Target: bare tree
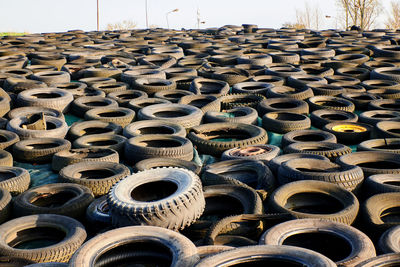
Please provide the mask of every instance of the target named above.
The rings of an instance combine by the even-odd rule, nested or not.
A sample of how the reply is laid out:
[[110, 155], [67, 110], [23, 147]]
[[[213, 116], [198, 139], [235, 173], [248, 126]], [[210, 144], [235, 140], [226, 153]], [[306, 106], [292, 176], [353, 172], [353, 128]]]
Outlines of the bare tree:
[[117, 30], [125, 30], [134, 29], [137, 25], [137, 23], [131, 20], [123, 20], [122, 22], [112, 23], [107, 24], [107, 29], [108, 31]]
[[339, 5], [344, 11], [345, 24], [346, 30], [351, 25], [359, 26], [363, 30], [368, 29], [374, 25], [375, 21], [379, 14], [382, 9], [381, 5], [380, 0], [337, 0]]
[[320, 28], [322, 19], [322, 13], [319, 7], [317, 6], [310, 7], [309, 3], [306, 3], [304, 9], [296, 9], [296, 22], [294, 23], [290, 23], [288, 22], [282, 25], [285, 27], [290, 27], [299, 29], [303, 29], [305, 28], [310, 29], [314, 29], [318, 30]]
[[391, 6], [390, 13], [388, 16], [388, 18], [385, 23], [386, 28], [391, 29], [399, 29], [400, 27], [400, 2], [398, 1], [391, 1]]

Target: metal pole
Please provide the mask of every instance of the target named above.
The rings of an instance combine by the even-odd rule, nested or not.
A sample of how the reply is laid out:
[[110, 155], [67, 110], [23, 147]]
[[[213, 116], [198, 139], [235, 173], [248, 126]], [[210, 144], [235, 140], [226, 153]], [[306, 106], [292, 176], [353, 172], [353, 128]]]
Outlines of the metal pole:
[[168, 15], [170, 13], [169, 11], [166, 15], [167, 27], [169, 30], [169, 26]]
[[148, 21], [148, 9], [147, 0], [145, 0], [145, 8], [146, 22], [146, 28], [148, 29], [149, 28]]
[[99, 0], [97, 0], [97, 31], [99, 31]]

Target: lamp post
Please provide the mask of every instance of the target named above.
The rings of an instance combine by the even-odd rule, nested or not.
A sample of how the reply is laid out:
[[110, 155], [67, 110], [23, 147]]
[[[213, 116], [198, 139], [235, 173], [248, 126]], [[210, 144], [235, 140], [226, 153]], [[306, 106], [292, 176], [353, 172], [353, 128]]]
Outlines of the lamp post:
[[99, 0], [97, 0], [97, 31], [99, 31]]
[[145, 0], [145, 9], [146, 23], [146, 28], [149, 29], [148, 20], [148, 5], [147, 0]]
[[335, 28], [337, 28], [337, 24], [338, 22], [336, 17], [328, 15], [325, 15], [325, 18], [328, 19], [333, 19], [331, 18], [335, 19]]
[[173, 10], [166, 13], [167, 28], [169, 29], [169, 23], [168, 16], [170, 13], [177, 12], [180, 10], [176, 8], [176, 9]]

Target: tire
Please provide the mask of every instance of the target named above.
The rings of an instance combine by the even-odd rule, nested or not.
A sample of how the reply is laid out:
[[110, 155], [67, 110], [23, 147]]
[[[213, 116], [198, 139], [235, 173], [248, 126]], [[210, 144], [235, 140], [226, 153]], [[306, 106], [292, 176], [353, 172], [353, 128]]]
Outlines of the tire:
[[132, 122], [135, 118], [136, 113], [132, 110], [127, 108], [117, 107], [106, 108], [100, 107], [102, 108], [95, 108], [90, 110], [85, 113], [84, 118], [87, 120], [98, 120], [106, 122], [111, 122], [121, 126], [122, 127], [124, 127]]
[[308, 87], [298, 88], [294, 88], [281, 85], [283, 86], [277, 86], [273, 87], [268, 91], [266, 96], [269, 98], [290, 98], [300, 100], [305, 100], [309, 98], [314, 96], [312, 89]]
[[164, 79], [154, 78], [139, 78], [133, 81], [132, 88], [134, 89], [142, 91], [146, 93], [150, 96], [153, 96], [155, 93], [166, 90], [172, 90], [176, 89], [176, 83], [173, 81]]
[[30, 182], [30, 175], [27, 170], [17, 167], [0, 167], [0, 174], [4, 177], [0, 183], [0, 188], [4, 189], [11, 193], [14, 196], [23, 192], [27, 190], [29, 186]]
[[207, 111], [211, 111], [218, 112], [221, 110], [221, 106], [220, 99], [214, 96], [210, 95], [188, 95], [190, 96], [185, 96], [181, 98], [178, 102], [180, 104], [184, 104], [194, 106], [201, 109], [205, 114]]
[[297, 143], [293, 143], [284, 148], [284, 153], [304, 153], [308, 154], [321, 155], [326, 157], [333, 161], [340, 156], [348, 154], [352, 152], [351, 148], [342, 144], [337, 143], [321, 142], [301, 142]]
[[376, 131], [378, 136], [382, 138], [399, 138], [400, 136], [399, 132], [400, 128], [400, 121], [381, 121], [383, 122], [378, 122], [375, 127]]
[[285, 134], [282, 138], [282, 147], [285, 147], [293, 143], [304, 142], [325, 142], [336, 143], [337, 141], [336, 136], [333, 134], [326, 131], [316, 130], [298, 130], [296, 131], [292, 131]]
[[68, 140], [57, 138], [35, 138], [33, 139], [23, 140], [16, 143], [13, 147], [13, 153], [18, 161], [24, 162], [41, 163], [46, 163], [51, 161], [54, 154], [61, 151], [65, 150], [69, 150], [71, 148], [71, 144]]
[[238, 148], [234, 148], [224, 151], [221, 156], [221, 160], [244, 159], [260, 160], [265, 164], [274, 158], [278, 156], [281, 152], [280, 148], [273, 145], [266, 144], [262, 145], [251, 145], [246, 147]]
[[11, 215], [11, 195], [6, 189], [0, 188], [0, 223], [3, 223], [8, 220], [10, 215]]
[[198, 108], [192, 106], [180, 104], [157, 104], [142, 108], [138, 113], [139, 120], [152, 120], [156, 119], [167, 120], [181, 125], [186, 128], [189, 128], [195, 126], [200, 125], [203, 116], [203, 112]]
[[19, 136], [15, 133], [11, 131], [4, 130], [0, 130], [0, 149], [5, 149], [9, 148], [20, 140]]
[[399, 148], [400, 142], [400, 138], [384, 138], [382, 139], [372, 139], [361, 142], [357, 147], [357, 151], [368, 151], [387, 152], [400, 154], [400, 146]]
[[186, 137], [186, 131], [184, 127], [176, 123], [170, 122], [166, 120], [145, 120], [141, 121], [138, 121], [130, 124], [124, 127], [123, 131], [123, 135], [128, 139], [134, 137], [142, 135], [151, 134], [165, 134], [183, 137]]
[[86, 220], [90, 226], [90, 228], [94, 228], [96, 230], [101, 230], [107, 227], [111, 227], [111, 217], [109, 213], [109, 209], [107, 201], [107, 195], [104, 195], [104, 196], [97, 198], [91, 202], [86, 211]]
[[7, 115], [10, 119], [12, 119], [23, 116], [30, 116], [34, 114], [39, 114], [44, 113], [44, 115], [56, 117], [61, 119], [65, 119], [63, 113], [55, 109], [42, 107], [19, 107], [21, 108], [16, 108], [11, 110]]
[[366, 111], [360, 114], [359, 116], [359, 120], [360, 122], [369, 124], [373, 126], [375, 126], [378, 122], [391, 120], [392, 121], [400, 121], [400, 112], [396, 111], [388, 110], [369, 110], [371, 111]]
[[70, 82], [71, 78], [69, 74], [69, 73], [62, 71], [41, 71], [43, 72], [38, 72], [30, 76], [30, 79], [44, 82], [49, 86], [59, 83], [66, 83]]
[[366, 260], [355, 266], [356, 267], [371, 267], [388, 266], [392, 266], [400, 263], [400, 255], [397, 253], [393, 253], [389, 254], [386, 254], [382, 255]]
[[[239, 147], [239, 148], [251, 145], [265, 144], [269, 140], [266, 131], [260, 127], [246, 124], [236, 123], [209, 123], [197, 126], [190, 129], [187, 136], [192, 142], [196, 149], [201, 153], [210, 155], [219, 156], [225, 151], [229, 149]], [[221, 139], [231, 138], [240, 139], [236, 141], [221, 141], [215, 140], [216, 138]]]
[[116, 92], [126, 91], [128, 89], [129, 85], [125, 83], [121, 82], [115, 82], [117, 83], [113, 83], [101, 84], [102, 83], [92, 85], [91, 87], [94, 89], [100, 90], [107, 94], [111, 93]]
[[398, 219], [396, 212], [399, 208], [400, 198], [400, 192], [391, 192], [389, 193], [383, 193], [374, 195], [367, 199], [362, 207], [360, 214], [365, 229], [373, 238], [378, 237], [384, 232], [390, 228], [399, 225], [400, 221]]
[[321, 110], [316, 110], [311, 113], [310, 116], [311, 122], [314, 127], [321, 129], [327, 124], [335, 122], [355, 122], [358, 120], [358, 116], [355, 113], [344, 111], [325, 109], [319, 109]]
[[11, 167], [13, 166], [13, 159], [12, 154], [4, 150], [1, 150], [0, 148], [0, 166]]
[[339, 266], [353, 266], [365, 260], [376, 256], [374, 244], [366, 234], [355, 228], [341, 223], [326, 221], [319, 219], [300, 219], [293, 220], [279, 224], [267, 230], [260, 238], [260, 245], [271, 245], [280, 246], [285, 244], [308, 249], [318, 252], [334, 261]]
[[51, 108], [59, 111], [63, 113], [67, 112], [71, 103], [74, 99], [72, 94], [66, 90], [54, 88], [39, 88], [37, 89], [32, 89], [24, 91], [18, 94], [16, 101], [20, 107], [27, 106], [40, 107]]
[[[108, 196], [108, 202], [112, 219], [112, 224], [116, 226], [139, 225], [149, 225], [162, 227], [173, 230], [181, 230], [190, 225], [200, 217], [204, 210], [205, 206], [205, 201], [201, 186], [200, 178], [192, 172], [184, 169], [176, 168], [158, 168], [136, 173], [124, 179], [116, 184], [111, 190]], [[170, 189], [173, 184], [173, 191]]]
[[400, 174], [400, 155], [394, 153], [384, 152], [366, 151], [364, 152], [355, 152], [345, 155], [341, 156], [337, 159], [337, 163], [344, 165], [356, 165], [361, 167], [364, 173], [365, 178], [372, 175], [377, 174]]
[[252, 124], [256, 125], [257, 123], [258, 118], [258, 114], [256, 110], [252, 108], [248, 107], [236, 107], [238, 108], [227, 109], [229, 110], [224, 110], [221, 112], [214, 112], [210, 111], [206, 112], [203, 118], [203, 119], [205, 123], [222, 122], [228, 122], [239, 123]]
[[367, 110], [368, 105], [370, 102], [381, 98], [381, 97], [375, 94], [371, 94], [373, 93], [370, 91], [366, 92], [350, 93], [345, 93], [341, 94], [341, 97], [350, 101], [355, 104], [356, 110]]
[[174, 167], [186, 169], [195, 173], [199, 176], [202, 167], [193, 162], [180, 159], [161, 157], [159, 158], [151, 158], [143, 160], [140, 161], [135, 164], [134, 169], [137, 171], [145, 171], [145, 170], [158, 168], [165, 167]]
[[189, 90], [190, 91], [197, 95], [208, 95], [219, 96], [226, 95], [229, 91], [229, 85], [227, 82], [220, 80], [211, 79], [205, 78], [195, 78], [190, 85]]
[[68, 131], [68, 127], [65, 121], [61, 119], [55, 117], [47, 116], [43, 116], [46, 122], [46, 126], [50, 126], [51, 129], [47, 130], [35, 130], [23, 129], [22, 126], [28, 122], [28, 117], [18, 117], [13, 119], [8, 122], [6, 129], [17, 134], [21, 140], [29, 139], [34, 138], [40, 138], [44, 136], [48, 137], [59, 138], [64, 138]]
[[378, 241], [377, 248], [380, 252], [382, 254], [396, 253], [400, 253], [400, 241], [399, 243], [400, 237], [400, 226], [394, 226], [385, 231]]
[[355, 105], [351, 102], [343, 98], [331, 96], [315, 96], [308, 99], [307, 100], [307, 104], [308, 102], [311, 111], [314, 111], [320, 109], [324, 109], [339, 110], [343, 111], [354, 112], [355, 108]]
[[335, 135], [339, 143], [348, 145], [352, 145], [360, 143], [360, 141], [364, 141], [370, 139], [372, 133], [373, 127], [368, 124], [361, 123], [355, 122], [333, 122], [325, 125], [322, 129]]
[[[78, 249], [69, 262], [69, 266], [73, 267], [103, 265], [101, 263], [120, 265], [123, 264], [148, 263], [152, 264], [157, 263], [161, 264], [170, 260], [172, 267], [187, 266], [193, 266], [199, 259], [196, 248], [192, 242], [182, 235], [176, 232], [158, 227], [148, 226], [130, 226], [116, 229], [103, 233], [91, 239]], [[126, 245], [133, 248], [127, 253], [124, 249]]]
[[72, 149], [60, 151], [53, 155], [52, 162], [52, 169], [57, 172], [58, 172], [63, 168], [69, 165], [81, 162], [91, 163], [94, 162], [110, 162], [119, 163], [119, 155], [116, 150], [105, 148], [83, 148], [79, 149]]
[[368, 106], [368, 109], [371, 110], [389, 110], [398, 111], [400, 106], [400, 99], [379, 99], [377, 100], [371, 101]]
[[393, 192], [400, 192], [400, 185], [399, 187], [398, 183], [400, 180], [400, 176], [397, 174], [380, 174], [376, 175], [372, 175], [366, 178], [364, 182], [364, 186], [365, 194], [369, 196], [371, 196], [377, 194]]
[[[25, 216], [8, 221], [0, 226], [1, 239], [0, 240], [0, 250], [2, 255], [12, 256], [37, 262], [48, 262], [52, 261], [63, 262], [68, 262], [73, 254], [83, 243], [86, 237], [86, 232], [82, 224], [75, 220], [69, 217], [51, 214], [42, 214], [38, 215]], [[51, 239], [55, 244], [43, 247], [37, 248], [21, 249], [17, 247], [18, 244], [34, 240]], [[18, 238], [15, 237], [18, 232]]]
[[259, 112], [260, 116], [262, 116], [267, 113], [272, 112], [283, 112], [303, 114], [308, 114], [309, 112], [308, 104], [304, 101], [290, 98], [269, 98], [271, 99], [266, 99], [261, 102], [260, 103], [257, 108], [258, 112]]
[[[116, 79], [107, 77], [89, 77], [87, 78], [83, 78], [79, 79], [79, 82], [83, 82], [83, 83], [87, 84], [88, 87], [92, 87], [92, 85], [99, 83], [115, 83], [116, 81]], [[124, 82], [123, 80], [120, 81]]]
[[265, 98], [264, 96], [256, 94], [228, 94], [220, 97], [221, 105], [221, 109], [223, 110], [230, 109], [238, 107], [250, 107], [256, 109], [260, 102], [262, 102]]
[[246, 159], [236, 159], [234, 160], [223, 161], [207, 165], [203, 168], [201, 178], [204, 186], [220, 184], [235, 184], [242, 185], [244, 184], [255, 189], [265, 190], [268, 194], [272, 192], [275, 187], [275, 178], [269, 168], [259, 161]]
[[10, 110], [11, 109], [10, 104], [10, 100], [7, 99], [2, 96], [0, 96], [0, 117], [2, 117], [7, 114]]
[[383, 67], [381, 68], [377, 68], [371, 71], [371, 75], [370, 73], [371, 79], [391, 80], [398, 82], [400, 82], [400, 78], [399, 69], [398, 67]]
[[173, 103], [178, 103], [179, 99], [184, 96], [190, 95], [194, 95], [195, 94], [191, 92], [186, 90], [173, 89], [175, 90], [165, 90], [158, 92], [154, 94], [154, 97], [158, 98], [165, 99]]
[[145, 159], [157, 157], [175, 158], [185, 160], [192, 160], [193, 156], [193, 146], [191, 141], [186, 138], [178, 136], [164, 135], [150, 134], [148, 135], [140, 135], [132, 138], [127, 141], [125, 145], [125, 158], [128, 162], [135, 163]]
[[128, 107], [128, 103], [132, 100], [136, 100], [149, 98], [148, 97], [148, 95], [144, 92], [137, 90], [124, 90], [126, 91], [121, 91], [109, 93], [107, 96], [107, 97], [112, 99], [118, 102], [119, 105], [123, 107]]
[[234, 247], [222, 245], [204, 245], [202, 246], [198, 246], [197, 248], [197, 252], [200, 258], [200, 259], [204, 259], [206, 257], [217, 254], [221, 252], [227, 251], [233, 249], [234, 249]]
[[269, 202], [269, 206], [272, 211], [283, 213], [289, 213], [298, 219], [311, 218], [321, 219], [351, 225], [356, 218], [359, 208], [359, 203], [355, 195], [349, 191], [337, 185], [328, 182], [307, 180], [288, 183], [275, 190], [270, 197]]
[[13, 212], [16, 217], [38, 214], [54, 214], [63, 215], [78, 219], [83, 218], [87, 207], [94, 199], [93, 195], [90, 190], [90, 189], [84, 186], [76, 184], [64, 183], [56, 183], [52, 184], [48, 184], [29, 189], [15, 198], [13, 202]]
[[105, 108], [110, 107], [118, 107], [118, 103], [113, 99], [107, 97], [97, 96], [84, 96], [76, 98], [72, 104], [71, 110], [75, 115], [79, 117], [83, 117], [84, 114], [91, 109], [101, 107]]
[[275, 112], [270, 112], [265, 114], [262, 118], [262, 122], [263, 128], [267, 130], [275, 133], [284, 134], [291, 131], [308, 129], [311, 127], [311, 123], [310, 119], [306, 116], [301, 114], [285, 112], [283, 111], [279, 111]]
[[83, 136], [77, 139], [73, 142], [73, 147], [76, 148], [94, 148], [98, 149], [105, 148], [112, 149], [118, 152], [120, 156], [124, 155], [122, 154], [124, 150], [124, 146], [128, 139], [123, 136], [118, 135], [114, 134], [94, 134], [92, 135]]
[[233, 266], [236, 264], [250, 265], [255, 264], [262, 266], [271, 266], [274, 264], [281, 265], [292, 265], [294, 266], [303, 264], [307, 266], [330, 267], [337, 266], [334, 262], [322, 255], [313, 251], [306, 249], [283, 245], [281, 246], [258, 245], [256, 246], [248, 246], [222, 252], [212, 256], [207, 257], [200, 261], [194, 266], [198, 267], [219, 266], [227, 265], [225, 266]]
[[93, 120], [89, 121], [85, 121], [77, 122], [71, 125], [70, 130], [69, 128], [68, 136], [70, 140], [75, 140], [81, 137], [89, 135], [108, 134], [120, 134], [122, 130], [121, 126], [111, 122], [105, 122], [96, 120]]
[[343, 93], [344, 93], [344, 88], [340, 86], [330, 84], [318, 83], [311, 83], [313, 84], [309, 84], [309, 85], [313, 91], [314, 95], [317, 96], [337, 96]]
[[268, 90], [269, 89], [273, 87], [273, 85], [263, 82], [241, 82], [243, 83], [238, 83], [232, 86], [232, 93], [236, 93], [234, 94], [241, 93], [246, 93], [259, 94], [265, 96]]
[[142, 99], [138, 99], [130, 100], [127, 105], [127, 108], [129, 108], [133, 110], [138, 114], [139, 110], [140, 110], [145, 107], [157, 104], [167, 104], [172, 103], [169, 101], [164, 99], [154, 98], [144, 98]]
[[59, 174], [59, 178], [61, 182], [68, 183], [73, 183], [85, 186], [90, 189], [95, 197], [99, 197], [108, 193], [112, 186], [129, 175], [130, 175], [130, 170], [124, 165], [118, 163], [110, 162], [82, 162], [69, 165], [60, 170]]
[[343, 188], [353, 192], [357, 191], [360, 187], [364, 179], [363, 173], [360, 167], [356, 166], [341, 166], [337, 164], [321, 160], [313, 159], [292, 159], [282, 164], [279, 168], [277, 178], [280, 183], [283, 184], [294, 181], [305, 180], [313, 180], [324, 181], [336, 184]]

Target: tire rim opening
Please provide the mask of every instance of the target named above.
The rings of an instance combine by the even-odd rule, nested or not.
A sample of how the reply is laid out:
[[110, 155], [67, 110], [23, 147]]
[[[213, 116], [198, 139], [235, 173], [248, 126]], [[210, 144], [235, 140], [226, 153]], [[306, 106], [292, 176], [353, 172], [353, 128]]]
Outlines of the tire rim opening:
[[32, 204], [32, 205], [40, 207], [51, 208], [55, 208], [63, 206], [65, 203], [77, 197], [77, 193], [70, 191], [61, 191], [63, 192], [49, 193], [42, 193], [37, 195], [28, 201]]
[[9, 246], [16, 249], [27, 249], [25, 250], [33, 249], [42, 248], [54, 245], [62, 241], [66, 237], [66, 233], [57, 228], [47, 227], [35, 227], [33, 228], [25, 229], [7, 237], [6, 241]]
[[285, 208], [295, 212], [298, 212], [312, 214], [331, 214], [336, 213], [340, 211], [344, 208], [343, 204], [337, 199], [327, 194], [314, 192], [306, 192], [302, 193], [295, 194], [289, 197], [284, 205]]
[[174, 182], [168, 181], [154, 181], [156, 182], [151, 182], [140, 185], [132, 190], [131, 195], [132, 199], [143, 202], [153, 202], [161, 200], [166, 198], [172, 195], [177, 191], [178, 187]]

